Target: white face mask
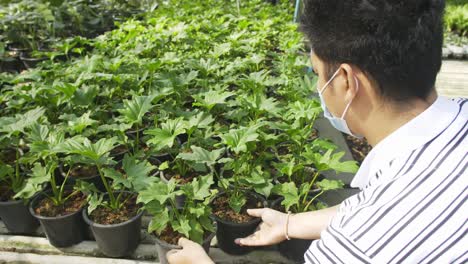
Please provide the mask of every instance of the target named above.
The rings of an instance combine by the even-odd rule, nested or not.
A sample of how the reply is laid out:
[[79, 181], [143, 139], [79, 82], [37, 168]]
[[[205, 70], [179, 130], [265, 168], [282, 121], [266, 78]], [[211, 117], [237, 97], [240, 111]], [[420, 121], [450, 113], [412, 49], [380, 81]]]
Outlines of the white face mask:
[[[321, 106], [324, 112], [324, 115], [329, 121], [332, 125], [334, 127], [338, 130], [344, 133], [348, 134], [357, 138], [363, 138], [363, 136], [359, 135], [353, 134], [349, 128], [345, 119], [344, 118], [352, 102], [352, 100], [347, 104], [343, 113], [341, 117], [340, 118], [336, 117], [330, 112], [326, 106], [323, 96], [323, 93], [339, 72], [340, 69], [338, 69], [331, 78], [323, 87], [319, 92], [319, 96], [321, 101]], [[357, 90], [359, 90], [359, 83], [356, 77], [354, 75], [355, 81], [356, 79]]]

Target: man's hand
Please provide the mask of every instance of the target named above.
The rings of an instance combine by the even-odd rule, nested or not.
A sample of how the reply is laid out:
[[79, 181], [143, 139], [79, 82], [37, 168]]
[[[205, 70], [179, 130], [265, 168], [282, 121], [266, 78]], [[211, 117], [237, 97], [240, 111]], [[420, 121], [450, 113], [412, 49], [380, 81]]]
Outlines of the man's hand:
[[251, 209], [247, 210], [247, 213], [252, 216], [262, 218], [262, 221], [259, 227], [255, 233], [245, 238], [236, 239], [236, 243], [242, 246], [262, 246], [273, 245], [281, 242], [285, 240], [286, 236], [285, 231], [287, 219], [287, 214], [282, 213], [272, 209], [264, 208], [262, 209]]
[[200, 245], [196, 243], [184, 238], [180, 238], [177, 244], [183, 248], [180, 250], [172, 250], [168, 252], [166, 256], [169, 263], [172, 264], [215, 264], [209, 257], [204, 250]]

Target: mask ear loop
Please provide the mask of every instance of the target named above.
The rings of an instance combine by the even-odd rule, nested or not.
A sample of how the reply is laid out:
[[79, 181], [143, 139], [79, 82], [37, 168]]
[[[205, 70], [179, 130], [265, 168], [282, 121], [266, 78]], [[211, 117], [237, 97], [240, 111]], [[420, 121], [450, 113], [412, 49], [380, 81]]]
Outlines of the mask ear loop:
[[[354, 99], [354, 97], [347, 105], [345, 108], [345, 109], [342, 115], [341, 119], [345, 119], [344, 118], [351, 104]], [[354, 76], [356, 83], [357, 90], [356, 95], [359, 90], [359, 84], [358, 80], [356, 76]]]
[[320, 91], [317, 91], [321, 94], [323, 94], [323, 93], [325, 90], [334, 79], [337, 75], [339, 72], [341, 68], [338, 68], [336, 72], [334, 73], [330, 79], [323, 87]]

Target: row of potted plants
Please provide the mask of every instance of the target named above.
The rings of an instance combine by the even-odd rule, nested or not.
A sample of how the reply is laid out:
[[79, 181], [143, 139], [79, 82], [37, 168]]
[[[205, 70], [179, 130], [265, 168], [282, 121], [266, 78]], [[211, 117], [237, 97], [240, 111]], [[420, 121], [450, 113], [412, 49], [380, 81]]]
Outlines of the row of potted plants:
[[[37, 1], [25, 0], [18, 0], [0, 4], [0, 58], [0, 70], [14, 72], [24, 70], [22, 63], [27, 68], [35, 67], [40, 62], [50, 59], [66, 59], [68, 54], [64, 48], [68, 47], [67, 43], [78, 44], [75, 36], [81, 36], [80, 40], [94, 37], [114, 28], [114, 23], [135, 15], [141, 15], [146, 12], [155, 10], [157, 3], [153, 1], [130, 1], [104, 0], [99, 1], [65, 0], [52, 1], [46, 0]], [[89, 48], [89, 46], [82, 45], [77, 47], [77, 52], [81, 48]]]
[[[268, 206], [266, 197], [273, 201], [277, 209], [298, 213], [324, 207], [323, 203], [317, 203], [317, 198], [325, 191], [342, 187], [342, 183], [319, 178], [321, 173], [330, 169], [340, 172], [353, 172], [358, 168], [354, 162], [340, 162], [343, 153], [333, 153], [334, 145], [318, 138], [312, 140], [302, 155], [303, 159], [297, 161], [293, 157], [287, 164], [280, 160], [272, 161], [273, 166], [268, 169], [268, 163], [254, 159], [252, 143], [261, 144], [255, 131], [260, 126], [232, 131], [220, 135], [220, 146], [211, 151], [195, 145], [190, 145], [190, 150], [182, 151], [174, 158], [169, 157], [163, 162], [157, 158], [153, 159], [145, 158], [147, 152], [135, 149], [125, 153], [121, 161], [113, 150], [119, 147], [117, 137], [103, 138], [94, 143], [80, 135], [66, 139], [64, 133], [49, 130], [48, 126], [37, 123], [42, 112], [40, 108], [27, 113], [10, 126], [19, 128], [8, 137], [13, 141], [29, 143], [23, 156], [19, 156], [20, 144], [16, 149], [16, 158], [11, 159], [13, 163], [2, 165], [1, 186], [5, 191], [3, 200], [9, 206], [15, 204], [16, 211], [22, 211], [23, 215], [12, 214], [7, 210], [0, 210], [2, 219], [13, 232], [26, 233], [36, 226], [27, 211], [25, 203], [32, 198], [29, 208], [30, 213], [40, 221], [52, 246], [65, 247], [82, 241], [86, 235], [84, 221], [90, 225], [96, 240], [104, 254], [114, 257], [126, 256], [138, 246], [141, 226], [141, 216], [144, 209], [154, 216], [148, 232], [155, 232], [163, 248], [170, 249], [166, 244], [174, 243], [182, 235], [198, 242], [208, 243], [215, 231], [210, 216], [216, 221], [218, 241], [220, 248], [231, 254], [243, 254], [250, 250], [233, 244], [236, 237], [248, 235], [254, 231], [259, 222], [246, 214], [246, 209]], [[168, 145], [176, 143], [180, 149], [185, 144], [175, 138]], [[285, 253], [291, 252], [287, 245], [282, 245]], [[20, 228], [11, 227], [9, 223], [20, 226]], [[32, 169], [28, 171], [29, 163], [33, 163]], [[13, 198], [22, 198], [12, 203]], [[26, 136], [20, 139], [22, 133]]]
[[[141, 213], [145, 211], [154, 217], [148, 229], [160, 240], [161, 253], [181, 235], [206, 245], [215, 232], [219, 246], [230, 254], [242, 254], [251, 249], [234, 246], [234, 238], [251, 233], [259, 222], [246, 214], [246, 209], [273, 205], [277, 209], [297, 213], [323, 207], [318, 198], [326, 190], [342, 187], [341, 183], [325, 179], [321, 173], [327, 170], [351, 172], [357, 169], [355, 162], [341, 162], [342, 153], [314, 129], [314, 123], [321, 113], [320, 102], [312, 96], [315, 78], [302, 71], [308, 64], [301, 36], [292, 20], [293, 7], [287, 0], [274, 7], [260, 0], [241, 1], [240, 15], [232, 5], [209, 0], [160, 4], [161, 11], [140, 20], [131, 20], [123, 23], [116, 29], [92, 40], [92, 50], [85, 56], [57, 63], [48, 62], [17, 75], [0, 74], [0, 159], [5, 173], [0, 174], [1, 201], [7, 203], [14, 202], [22, 205], [22, 212], [38, 217], [51, 242], [55, 243], [50, 233], [66, 234], [66, 230], [57, 231], [46, 223], [47, 218], [75, 219], [79, 228], [90, 226], [102, 251], [111, 256], [126, 255], [137, 246]], [[11, 211], [0, 210], [0, 216], [7, 225], [9, 216], [15, 218]], [[86, 233], [77, 231], [80, 237], [64, 240], [75, 243]], [[134, 241], [125, 250], [119, 241]], [[288, 248], [287, 242], [279, 248]]]

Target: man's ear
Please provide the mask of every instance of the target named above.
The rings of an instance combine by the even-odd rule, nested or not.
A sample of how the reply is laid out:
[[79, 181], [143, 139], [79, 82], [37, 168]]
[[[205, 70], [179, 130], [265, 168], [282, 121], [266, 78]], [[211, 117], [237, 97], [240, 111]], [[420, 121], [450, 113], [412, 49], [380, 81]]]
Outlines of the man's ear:
[[345, 95], [344, 97], [346, 102], [353, 100], [358, 92], [360, 83], [359, 82], [358, 78], [356, 76], [357, 72], [356, 71], [351, 65], [347, 64], [341, 64], [341, 67], [343, 71], [344, 77], [346, 81], [346, 84], [344, 88]]

